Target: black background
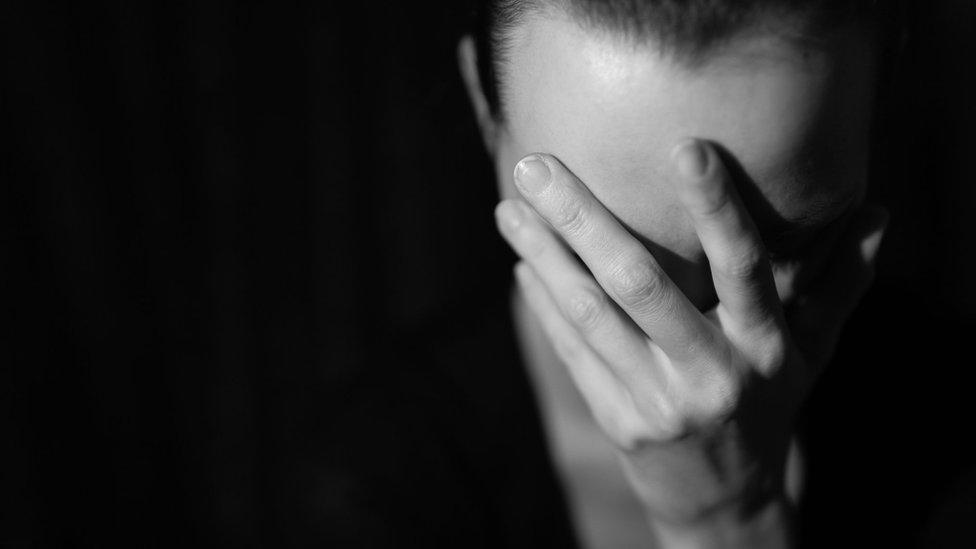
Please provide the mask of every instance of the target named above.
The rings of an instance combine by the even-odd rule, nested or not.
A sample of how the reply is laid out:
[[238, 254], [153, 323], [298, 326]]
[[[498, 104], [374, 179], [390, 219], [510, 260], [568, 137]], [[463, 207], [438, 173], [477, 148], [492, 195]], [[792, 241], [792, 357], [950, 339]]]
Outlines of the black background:
[[[329, 445], [330, 420], [351, 396], [342, 392], [347, 377], [384, 374], [375, 356], [400, 332], [455, 306], [476, 308], [506, 279], [511, 259], [493, 230], [494, 181], [456, 73], [455, 46], [467, 9], [457, 2], [373, 3], [339, 8], [337, 3], [95, 2], [72, 5], [17, 2], [0, 6], [0, 107], [4, 308], [9, 326], [0, 337], [1, 463], [0, 543], [28, 546], [186, 545], [283, 546], [312, 544], [321, 538], [315, 509], [330, 492], [316, 465], [318, 450]], [[824, 384], [842, 388], [811, 403], [808, 416], [829, 419], [810, 426], [811, 479], [810, 506], [819, 535], [830, 541], [833, 524], [858, 526], [857, 512], [892, 505], [897, 513], [879, 512], [864, 539], [886, 526], [902, 541], [929, 539], [953, 528], [940, 522], [967, 506], [953, 495], [973, 461], [961, 443], [971, 437], [972, 334], [976, 187], [969, 167], [976, 121], [976, 7], [960, 0], [929, 3], [912, 11], [913, 34], [883, 91], [874, 186], [894, 217], [881, 257], [879, 285], [851, 329], [865, 336], [847, 344], [847, 361], [869, 372], [848, 380], [849, 370], [833, 369]], [[876, 466], [859, 447], [872, 448], [891, 464]], [[874, 344], [898, 349], [883, 355]]]

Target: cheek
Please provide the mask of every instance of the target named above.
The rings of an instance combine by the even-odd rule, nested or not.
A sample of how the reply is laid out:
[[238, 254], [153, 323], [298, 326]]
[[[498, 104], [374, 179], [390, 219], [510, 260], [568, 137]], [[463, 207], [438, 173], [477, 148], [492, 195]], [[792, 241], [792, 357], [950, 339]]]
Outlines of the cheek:
[[524, 156], [535, 151], [521, 150], [507, 132], [500, 132], [500, 137], [496, 144], [494, 160], [497, 187], [500, 200], [520, 197], [514, 183], [514, 168], [517, 162]]

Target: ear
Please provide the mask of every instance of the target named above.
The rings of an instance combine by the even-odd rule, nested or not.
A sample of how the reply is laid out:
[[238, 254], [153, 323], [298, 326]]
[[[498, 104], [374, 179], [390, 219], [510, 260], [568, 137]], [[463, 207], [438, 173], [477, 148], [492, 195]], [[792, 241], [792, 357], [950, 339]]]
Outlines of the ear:
[[488, 152], [491, 156], [495, 151], [498, 132], [498, 125], [491, 113], [480, 81], [475, 43], [472, 35], [464, 35], [459, 42], [457, 52], [460, 72], [481, 133], [484, 144]]

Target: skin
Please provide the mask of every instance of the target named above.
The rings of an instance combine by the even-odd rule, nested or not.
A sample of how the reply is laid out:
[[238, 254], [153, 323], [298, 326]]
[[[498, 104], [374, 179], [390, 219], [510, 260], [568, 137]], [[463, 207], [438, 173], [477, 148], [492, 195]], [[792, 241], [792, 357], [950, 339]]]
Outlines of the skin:
[[556, 13], [529, 17], [515, 29], [503, 92], [506, 99], [504, 123], [493, 122], [474, 98], [489, 149], [494, 152], [501, 197], [517, 197], [511, 171], [517, 160], [530, 153], [543, 150], [562, 160], [609, 210], [649, 248], [687, 296], [702, 309], [715, 303], [700, 244], [672, 189], [676, 175], [668, 158], [672, 146], [685, 137], [707, 139], [724, 147], [745, 172], [742, 182], [746, 202], [763, 233], [776, 234], [775, 250], [783, 255], [799, 253], [824, 228], [862, 200], [865, 186], [872, 87], [874, 78], [873, 51], [863, 33], [850, 28], [832, 39], [828, 51], [800, 50], [775, 37], [748, 34], [739, 38], [721, 55], [712, 55], [704, 66], [691, 70], [649, 45], [635, 47], [612, 33], [588, 31], [569, 18]]
[[461, 44], [462, 69], [487, 145], [497, 163], [502, 201], [496, 210], [499, 230], [522, 259], [515, 271], [521, 293], [601, 428], [616, 446], [630, 481], [662, 543], [677, 546], [782, 546], [788, 544], [790, 506], [782, 486], [793, 413], [833, 351], [840, 327], [868, 286], [886, 218], [877, 208], [863, 207], [873, 69], [869, 35], [843, 28], [814, 49], [750, 30], [701, 65], [690, 69], [647, 44], [635, 46], [610, 33], [585, 30], [567, 17], [530, 15], [515, 29], [503, 87], [504, 119], [492, 118], [479, 89], [470, 42]]

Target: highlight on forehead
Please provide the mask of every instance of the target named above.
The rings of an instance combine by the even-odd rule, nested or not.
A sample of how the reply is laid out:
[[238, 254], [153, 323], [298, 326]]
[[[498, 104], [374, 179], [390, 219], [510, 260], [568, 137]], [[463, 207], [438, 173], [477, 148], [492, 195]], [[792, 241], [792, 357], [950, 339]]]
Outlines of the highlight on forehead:
[[879, 3], [874, 0], [486, 0], [479, 3], [478, 19], [479, 71], [486, 96], [494, 114], [501, 119], [505, 100], [505, 78], [508, 71], [507, 65], [516, 29], [530, 16], [569, 18], [587, 31], [636, 46], [649, 45], [689, 69], [699, 68], [720, 53], [730, 41], [743, 36], [762, 36], [779, 40], [802, 49], [816, 48], [825, 42], [824, 37], [846, 23], [866, 23], [874, 20], [883, 6], [898, 3], [891, 0]]
[[[689, 7], [688, 3], [633, 1], [571, 1], [545, 0], [548, 5], [562, 10], [587, 30], [617, 37], [635, 45], [648, 44], [687, 65], [699, 65], [711, 53], [736, 36], [746, 33], [759, 31], [763, 26], [767, 27], [766, 32], [772, 31], [798, 35], [806, 15], [770, 8], [769, 2], [739, 1], [734, 9], [721, 2]], [[762, 21], [775, 19], [775, 25], [762, 25]]]

